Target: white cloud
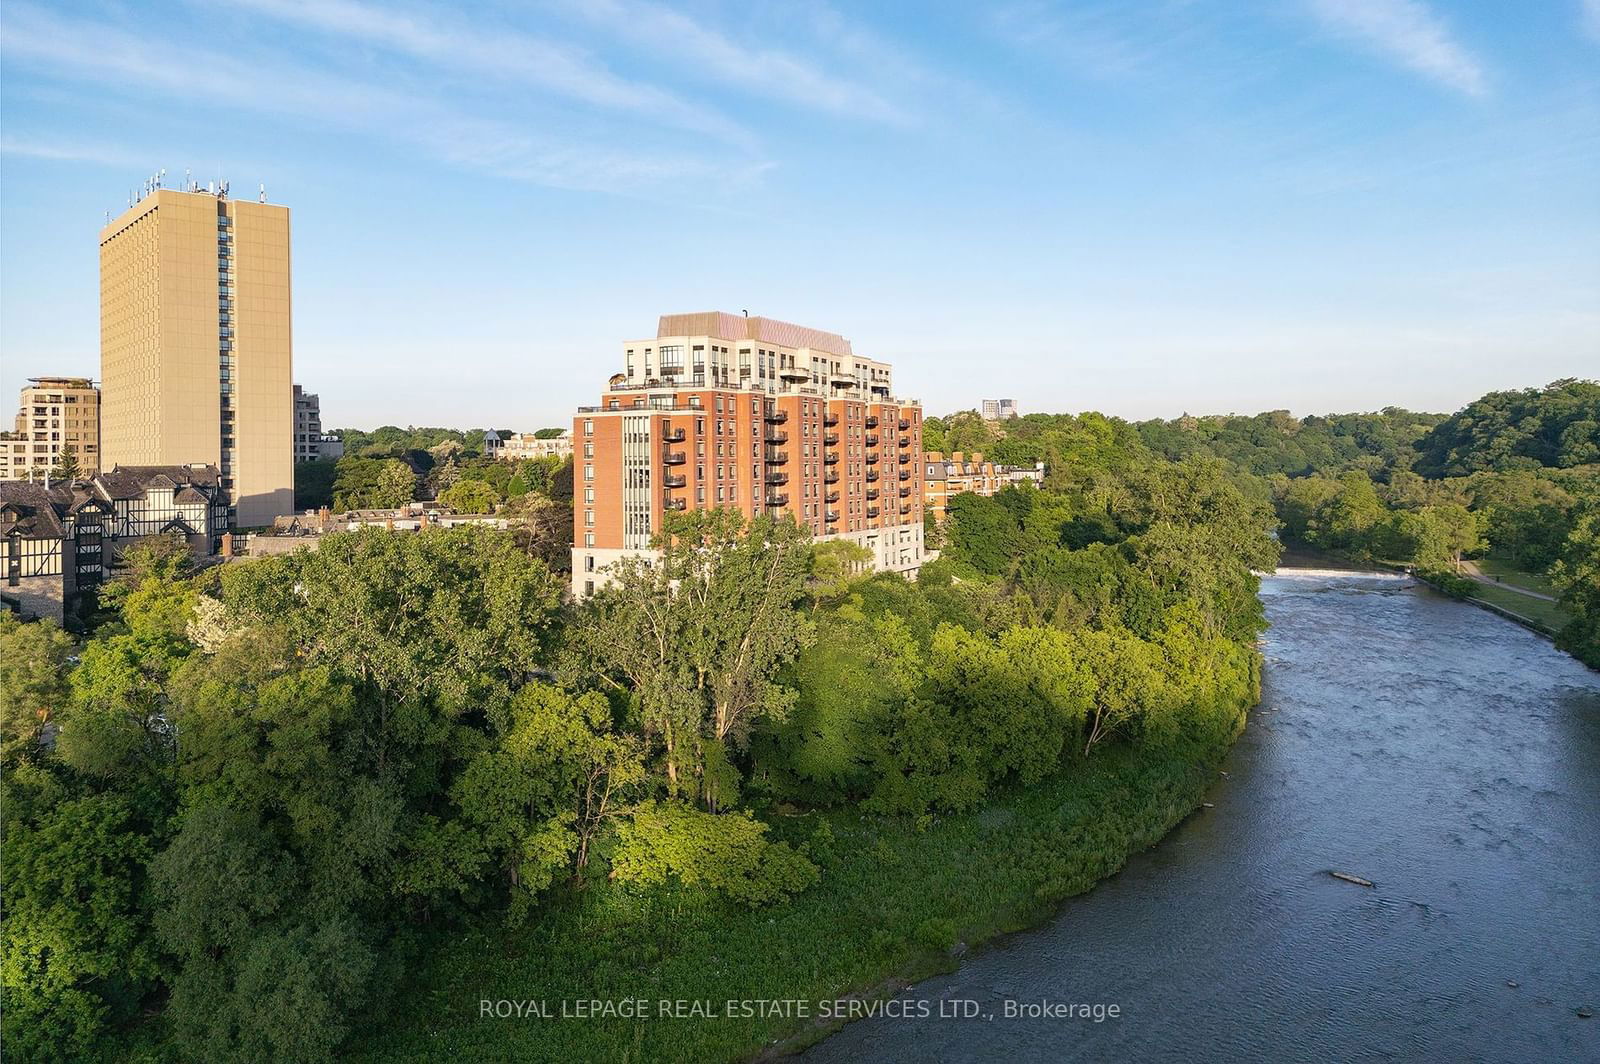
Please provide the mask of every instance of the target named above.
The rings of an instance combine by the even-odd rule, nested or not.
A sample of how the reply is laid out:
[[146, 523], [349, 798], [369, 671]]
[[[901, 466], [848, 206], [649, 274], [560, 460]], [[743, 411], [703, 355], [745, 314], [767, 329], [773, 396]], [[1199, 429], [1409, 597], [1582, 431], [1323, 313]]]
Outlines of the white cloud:
[[0, 43], [8, 64], [20, 60], [88, 81], [166, 94], [191, 102], [246, 109], [315, 124], [400, 139], [437, 160], [486, 173], [557, 187], [631, 193], [681, 179], [722, 180], [723, 174], [697, 156], [658, 152], [638, 152], [582, 138], [563, 139], [528, 131], [523, 124], [458, 110], [436, 100], [344, 78], [330, 77], [296, 64], [269, 65], [259, 57], [241, 58], [139, 36], [114, 27], [82, 21], [64, 21], [35, 8], [13, 3], [7, 7], [6, 33]]
[[[683, 14], [647, 0], [571, 0], [567, 5], [574, 14], [639, 47], [654, 51], [669, 50], [675, 64], [683, 70], [704, 75], [747, 92], [814, 109], [890, 124], [910, 124], [911, 115], [863, 82], [831, 74], [790, 53], [761, 44], [746, 44]], [[831, 20], [817, 23], [842, 42], [860, 44], [860, 38], [849, 38], [840, 23]]]
[[730, 141], [749, 143], [750, 135], [722, 116], [685, 101], [657, 87], [620, 78], [578, 50], [505, 28], [487, 32], [439, 21], [419, 12], [402, 12], [353, 0], [238, 0], [232, 5], [297, 25], [351, 38], [442, 66], [471, 71], [479, 75], [538, 86], [559, 95], [599, 107], [648, 116], [679, 128], [709, 133]]
[[1488, 90], [1486, 73], [1478, 60], [1454, 38], [1445, 23], [1420, 0], [1310, 0], [1313, 13], [1329, 28], [1340, 35], [1359, 42], [1407, 68], [1448, 87], [1473, 96], [1484, 96]]
[[6, 136], [0, 138], [0, 155], [5, 155], [51, 161], [86, 163], [111, 167], [123, 167], [143, 164], [136, 161], [132, 153], [104, 146], [22, 139]]

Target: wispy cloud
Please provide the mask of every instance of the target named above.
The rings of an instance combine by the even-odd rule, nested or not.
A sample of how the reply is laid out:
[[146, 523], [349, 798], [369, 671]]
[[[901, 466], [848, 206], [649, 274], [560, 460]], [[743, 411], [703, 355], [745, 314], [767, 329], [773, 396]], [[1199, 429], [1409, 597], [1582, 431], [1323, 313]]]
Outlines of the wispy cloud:
[[[861, 80], [826, 72], [814, 63], [769, 45], [744, 42], [681, 13], [647, 0], [572, 0], [566, 5], [576, 16], [637, 47], [655, 50], [669, 42], [676, 63], [684, 71], [703, 75], [751, 94], [809, 108], [883, 123], [908, 124], [914, 121], [910, 113]], [[833, 33], [842, 33], [834, 23]]]
[[658, 87], [621, 78], [579, 49], [506, 28], [488, 32], [441, 19], [419, 10], [403, 11], [352, 0], [238, 0], [230, 6], [246, 9], [299, 26], [345, 37], [444, 67], [471, 71], [480, 76], [535, 86], [564, 97], [601, 108], [642, 115], [683, 129], [709, 133], [730, 141], [750, 143], [751, 135], [720, 114], [682, 99]]
[[111, 167], [124, 167], [141, 164], [132, 153], [106, 146], [67, 142], [56, 142], [45, 140], [21, 139], [8, 135], [0, 138], [0, 155], [64, 162], [86, 163]]
[[1488, 93], [1487, 77], [1481, 62], [1457, 41], [1437, 14], [1420, 0], [1310, 0], [1311, 10], [1330, 30], [1345, 38], [1353, 40], [1442, 85], [1475, 97]]
[[[87, 81], [122, 86], [268, 114], [308, 123], [399, 139], [439, 161], [477, 171], [557, 187], [628, 193], [683, 178], [719, 179], [721, 173], [696, 157], [668, 152], [638, 152], [579, 137], [560, 139], [503, 119], [455, 109], [431, 97], [421, 97], [347, 78], [331, 77], [300, 65], [178, 46], [101, 23], [62, 19], [26, 5], [11, 3], [7, 9], [6, 33], [0, 44], [8, 64], [19, 60]], [[265, 82], [275, 86], [270, 94], [260, 91]]]
[[1581, 0], [1581, 19], [1585, 30], [1591, 38], [1600, 42], [1600, 0]]

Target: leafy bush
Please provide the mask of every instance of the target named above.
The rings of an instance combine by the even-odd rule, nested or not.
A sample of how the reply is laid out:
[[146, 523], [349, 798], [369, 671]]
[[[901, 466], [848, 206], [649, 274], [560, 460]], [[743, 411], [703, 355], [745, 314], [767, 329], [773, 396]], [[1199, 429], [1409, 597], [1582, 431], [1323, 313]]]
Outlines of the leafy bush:
[[765, 826], [745, 812], [708, 814], [679, 801], [656, 801], [642, 805], [620, 829], [617, 847], [611, 855], [612, 874], [617, 880], [642, 887], [676, 881], [686, 886], [704, 886], [748, 906], [769, 905], [812, 887], [820, 876], [816, 865], [785, 843], [767, 841]]

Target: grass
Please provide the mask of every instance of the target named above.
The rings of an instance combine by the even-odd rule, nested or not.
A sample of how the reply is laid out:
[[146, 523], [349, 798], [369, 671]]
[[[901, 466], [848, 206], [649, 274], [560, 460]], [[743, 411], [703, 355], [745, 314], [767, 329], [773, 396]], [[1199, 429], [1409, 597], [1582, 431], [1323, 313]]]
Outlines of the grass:
[[[1107, 750], [1036, 787], [1009, 792], [974, 813], [940, 819], [920, 831], [908, 821], [867, 817], [852, 810], [774, 818], [774, 834], [798, 842], [810, 839], [824, 875], [821, 883], [784, 906], [753, 911], [683, 890], [638, 894], [600, 884], [556, 898], [526, 927], [512, 930], [496, 920], [438, 938], [398, 997], [388, 1028], [351, 1047], [354, 1058], [372, 1061], [435, 1059], [566, 1061], [742, 1060], [766, 1051], [795, 1049], [828, 1033], [815, 1018], [821, 1005], [859, 992], [870, 998], [952, 966], [955, 943], [973, 944], [1038, 923], [1061, 901], [1116, 873], [1130, 855], [1154, 844], [1198, 805], [1233, 737], [1218, 733], [1160, 750], [1134, 747]], [[645, 998], [650, 1018], [559, 1018], [564, 1002]], [[808, 1002], [812, 1017], [723, 1015], [729, 999]], [[483, 999], [540, 1000], [558, 1019], [479, 1017]], [[661, 999], [707, 1002], [702, 1014], [662, 1019], [657, 1013]]]
[[1472, 597], [1494, 605], [1539, 623], [1554, 634], [1568, 623], [1570, 617], [1557, 603], [1522, 594], [1500, 586], [1476, 582], [1472, 589]]
[[1474, 563], [1486, 576], [1497, 578], [1505, 584], [1542, 594], [1555, 597], [1559, 594], [1546, 576], [1521, 570], [1506, 562], [1492, 559], [1477, 559]]

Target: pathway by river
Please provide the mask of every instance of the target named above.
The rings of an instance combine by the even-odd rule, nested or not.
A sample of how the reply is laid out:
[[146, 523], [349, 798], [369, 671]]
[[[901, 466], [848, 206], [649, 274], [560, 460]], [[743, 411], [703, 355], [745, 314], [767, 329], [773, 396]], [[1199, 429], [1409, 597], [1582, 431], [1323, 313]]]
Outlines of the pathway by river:
[[[1053, 921], [968, 956], [958, 971], [909, 990], [931, 1017], [857, 1021], [807, 1053], [815, 1061], [1272, 1060], [1600, 1061], [1600, 677], [1528, 631], [1475, 607], [1381, 575], [1284, 573], [1263, 581], [1269, 619], [1264, 697], [1203, 809], [1113, 879], [1065, 905]], [[1005, 1018], [1006, 1002], [1119, 1005], [1117, 1019]], [[1331, 869], [1374, 881], [1370, 889], [1333, 879]], [[941, 1002], [949, 1013], [979, 1009], [978, 1019], [940, 1019]]]

